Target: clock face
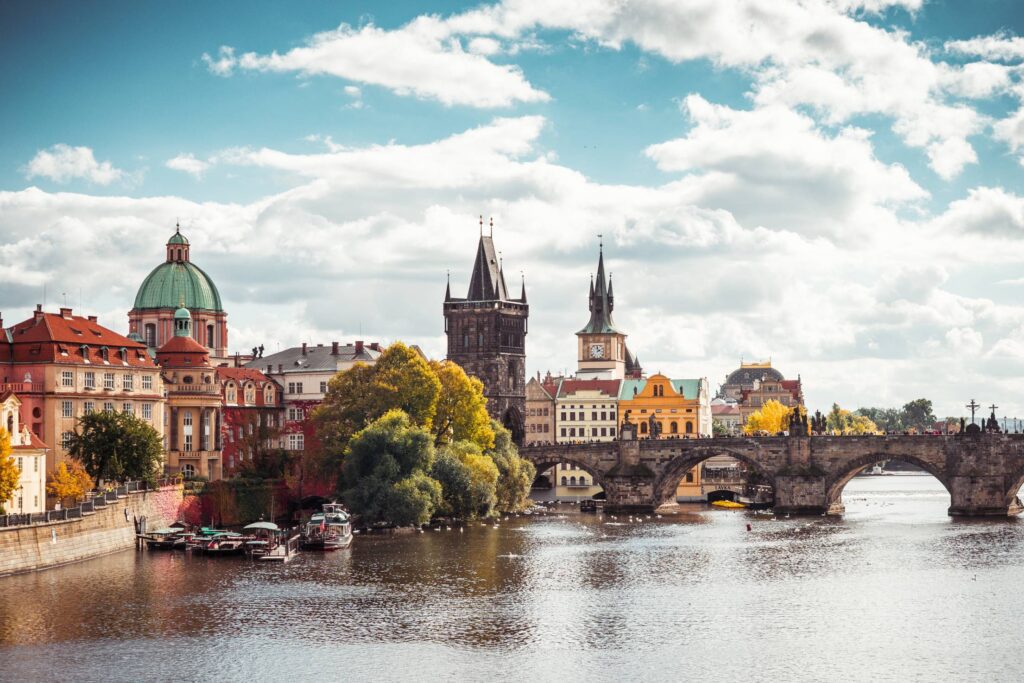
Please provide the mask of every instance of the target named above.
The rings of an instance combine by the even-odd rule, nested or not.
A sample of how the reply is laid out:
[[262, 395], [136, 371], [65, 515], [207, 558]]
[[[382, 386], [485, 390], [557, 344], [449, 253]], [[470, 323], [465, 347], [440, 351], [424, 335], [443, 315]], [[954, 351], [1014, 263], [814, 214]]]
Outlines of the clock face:
[[592, 358], [596, 358], [600, 359], [604, 357], [604, 346], [601, 344], [592, 344], [590, 347], [590, 355]]

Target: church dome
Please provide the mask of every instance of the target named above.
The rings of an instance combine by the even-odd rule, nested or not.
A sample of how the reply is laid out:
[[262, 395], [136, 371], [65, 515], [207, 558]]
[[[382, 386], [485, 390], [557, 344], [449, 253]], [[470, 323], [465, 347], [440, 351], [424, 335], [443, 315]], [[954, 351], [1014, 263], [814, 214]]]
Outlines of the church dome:
[[204, 271], [189, 260], [189, 241], [177, 230], [167, 242], [167, 260], [155, 268], [144, 280], [137, 293], [134, 304], [135, 310], [156, 309], [176, 309], [182, 306], [192, 310], [223, 311], [220, 295], [214, 283]]
[[733, 385], [750, 386], [755, 380], [784, 381], [784, 376], [779, 371], [771, 367], [768, 363], [760, 364], [741, 364], [741, 367], [729, 374], [726, 380], [726, 385]]

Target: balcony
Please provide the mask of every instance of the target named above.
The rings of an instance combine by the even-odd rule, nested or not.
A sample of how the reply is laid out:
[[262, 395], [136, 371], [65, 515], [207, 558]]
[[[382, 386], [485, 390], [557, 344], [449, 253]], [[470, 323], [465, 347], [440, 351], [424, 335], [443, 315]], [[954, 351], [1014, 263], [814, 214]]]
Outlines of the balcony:
[[168, 385], [168, 392], [172, 394], [216, 395], [220, 395], [220, 388], [218, 384], [194, 384]]
[[13, 383], [0, 383], [0, 393], [7, 391], [13, 392], [17, 394], [44, 393], [44, 384], [40, 382], [15, 382]]

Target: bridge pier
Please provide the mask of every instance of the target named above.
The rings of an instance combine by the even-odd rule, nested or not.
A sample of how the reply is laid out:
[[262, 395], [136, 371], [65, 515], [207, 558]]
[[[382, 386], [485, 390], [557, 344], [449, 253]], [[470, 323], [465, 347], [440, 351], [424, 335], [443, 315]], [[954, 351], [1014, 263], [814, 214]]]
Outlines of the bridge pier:
[[1020, 514], [1022, 510], [1018, 497], [1007, 500], [1005, 477], [1001, 476], [954, 476], [949, 479], [951, 504], [948, 510], [949, 516], [978, 517], [1005, 517]]
[[776, 514], [812, 515], [841, 514], [844, 510], [841, 500], [833, 502], [828, 501], [828, 488], [826, 477], [813, 475], [777, 475], [773, 483], [774, 487], [774, 510]]

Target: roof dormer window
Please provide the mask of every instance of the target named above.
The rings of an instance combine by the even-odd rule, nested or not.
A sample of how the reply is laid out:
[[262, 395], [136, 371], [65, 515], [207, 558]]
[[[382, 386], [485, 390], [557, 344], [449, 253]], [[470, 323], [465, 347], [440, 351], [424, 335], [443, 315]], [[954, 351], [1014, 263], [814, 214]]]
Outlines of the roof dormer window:
[[83, 360], [86, 364], [91, 362], [89, 358], [89, 346], [84, 344], [80, 346], [80, 350]]

